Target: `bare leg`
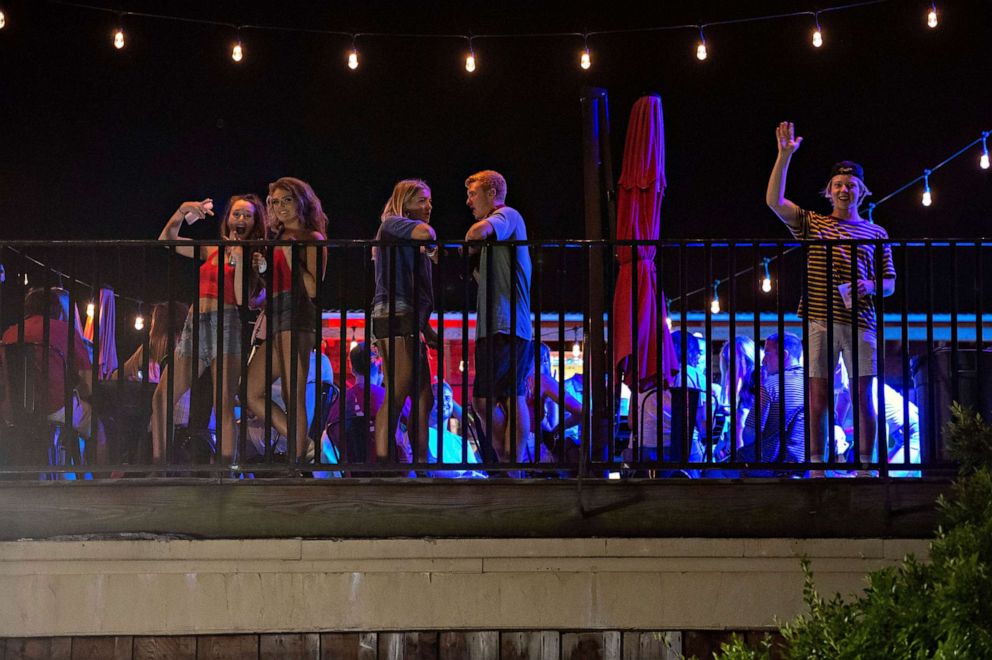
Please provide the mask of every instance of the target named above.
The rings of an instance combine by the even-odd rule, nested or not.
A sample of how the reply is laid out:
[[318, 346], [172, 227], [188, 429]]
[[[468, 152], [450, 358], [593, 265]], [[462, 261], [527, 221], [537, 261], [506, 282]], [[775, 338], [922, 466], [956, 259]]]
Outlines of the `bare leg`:
[[859, 460], [863, 463], [871, 462], [875, 452], [877, 428], [877, 415], [872, 397], [871, 389], [874, 376], [858, 376], [859, 398], [858, 404], [859, 412], [859, 435], [860, 445]]
[[[275, 348], [269, 341], [258, 346], [248, 365], [247, 374], [247, 407], [255, 417], [265, 424], [266, 404], [270, 399], [271, 387], [270, 382], [266, 378], [266, 354], [268, 350], [272, 350], [272, 380], [275, 380], [278, 367], [278, 360]], [[284, 411], [275, 405], [271, 405], [271, 425], [272, 429], [285, 435], [284, 431], [278, 431], [286, 428], [286, 419]]]
[[[825, 438], [832, 438], [832, 429], [827, 429], [828, 418], [827, 413], [830, 395], [827, 378], [817, 377], [809, 377], [810, 398], [809, 402], [810, 454], [809, 460], [813, 463], [823, 463], [824, 445]], [[810, 472], [810, 477], [824, 477], [823, 470], [814, 470]]]
[[[152, 439], [152, 461], [156, 464], [164, 464], [166, 459], [167, 423], [170, 412], [185, 392], [191, 388], [191, 378], [192, 362], [189, 357], [173, 354], [173, 363], [162, 370], [160, 380], [153, 394], [151, 423]], [[172, 404], [168, 401], [168, 382], [174, 377]], [[204, 367], [197, 365], [197, 375], [202, 373]]]
[[[233, 410], [235, 398], [235, 392], [240, 376], [240, 355], [224, 355], [214, 360], [211, 366], [214, 385], [214, 406], [215, 414], [220, 409], [222, 413], [217, 421], [219, 428], [220, 461], [225, 464], [233, 463], [236, 442]], [[218, 380], [218, 368], [222, 362], [223, 367], [222, 400], [217, 400], [216, 384]]]
[[479, 419], [480, 423], [488, 437], [499, 462], [506, 462], [510, 460], [508, 443], [506, 443], [506, 419], [500, 407], [495, 405], [492, 409], [492, 418], [493, 430], [486, 428], [490, 400], [486, 398], [473, 397], [473, 404]]
[[[386, 398], [376, 415], [375, 428], [376, 454], [379, 459], [387, 459], [390, 443], [394, 442], [399, 420], [405, 400], [414, 392], [413, 373], [413, 351], [419, 349], [419, 341], [408, 337], [394, 337], [377, 342], [383, 367]], [[430, 403], [425, 412], [423, 408], [425, 397], [422, 386], [418, 401], [417, 460], [425, 460], [428, 416], [433, 403], [433, 396], [430, 390], [429, 381], [424, 371], [422, 382], [427, 381], [427, 399]]]
[[295, 383], [291, 383], [292, 356], [291, 351], [292, 331], [286, 331], [275, 335], [273, 349], [273, 379], [281, 378], [284, 402], [287, 410], [280, 415], [273, 414], [273, 426], [290, 441], [288, 425], [288, 416], [291, 408], [295, 410], [295, 437], [297, 458], [302, 461], [307, 450], [308, 436], [306, 401], [306, 390], [308, 375], [308, 358], [314, 342], [312, 333], [297, 332], [296, 379]]

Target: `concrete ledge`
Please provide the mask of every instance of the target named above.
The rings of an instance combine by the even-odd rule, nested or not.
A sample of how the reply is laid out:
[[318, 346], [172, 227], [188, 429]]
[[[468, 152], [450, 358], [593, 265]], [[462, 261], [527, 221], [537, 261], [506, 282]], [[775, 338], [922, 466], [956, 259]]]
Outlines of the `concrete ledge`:
[[614, 630], [741, 629], [766, 627], [801, 612], [800, 555], [809, 556], [821, 592], [849, 594], [863, 589], [865, 572], [891, 564], [909, 551], [924, 560], [929, 554], [927, 540], [843, 539], [599, 539], [300, 540], [20, 541], [0, 544], [0, 637], [91, 635], [166, 635], [255, 632], [454, 630]]

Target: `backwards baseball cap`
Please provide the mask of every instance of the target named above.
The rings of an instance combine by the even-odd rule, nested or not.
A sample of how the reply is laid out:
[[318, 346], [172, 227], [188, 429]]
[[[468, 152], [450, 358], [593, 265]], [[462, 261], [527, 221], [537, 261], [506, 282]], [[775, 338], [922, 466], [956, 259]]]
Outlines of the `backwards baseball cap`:
[[864, 172], [862, 166], [852, 161], [841, 161], [834, 164], [831, 169], [830, 175], [830, 179], [838, 175], [850, 175], [855, 177], [864, 183]]

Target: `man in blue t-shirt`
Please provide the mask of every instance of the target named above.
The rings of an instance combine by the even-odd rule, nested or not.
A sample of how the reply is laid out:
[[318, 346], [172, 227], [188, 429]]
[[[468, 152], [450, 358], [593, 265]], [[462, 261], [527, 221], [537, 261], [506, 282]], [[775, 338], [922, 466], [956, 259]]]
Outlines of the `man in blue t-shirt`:
[[[509, 459], [510, 440], [506, 419], [512, 405], [516, 408], [516, 436], [519, 442], [526, 442], [530, 432], [530, 417], [526, 400], [526, 381], [534, 366], [533, 337], [530, 304], [531, 263], [528, 247], [524, 245], [503, 246], [481, 247], [481, 261], [477, 273], [478, 291], [473, 402], [480, 420], [485, 424], [491, 409], [494, 429], [489, 434], [494, 450], [501, 461]], [[465, 241], [527, 241], [526, 226], [520, 213], [505, 204], [506, 182], [503, 176], [491, 169], [472, 174], [466, 181], [467, 203], [476, 221], [469, 229]]]

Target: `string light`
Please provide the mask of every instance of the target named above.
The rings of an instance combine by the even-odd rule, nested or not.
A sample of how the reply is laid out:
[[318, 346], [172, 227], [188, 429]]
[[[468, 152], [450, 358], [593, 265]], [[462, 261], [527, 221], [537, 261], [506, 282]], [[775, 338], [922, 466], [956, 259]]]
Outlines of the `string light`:
[[142, 315], [138, 314], [135, 318], [134, 325], [135, 330], [140, 331], [144, 329], [145, 325], [144, 319]]
[[815, 29], [812, 36], [812, 45], [816, 48], [820, 48], [823, 43], [822, 33], [818, 18], [819, 14], [818, 12], [814, 15], [815, 21]]
[[720, 313], [721, 308], [718, 293], [718, 287], [720, 283], [720, 279], [716, 279], [713, 285], [713, 297], [711, 303], [710, 310], [712, 314], [716, 314]]
[[28, 274], [26, 273], [25, 272], [23, 279], [24, 286], [28, 286], [29, 284]]
[[6, 25], [6, 18], [5, 14], [1, 9], [0, 12], [0, 29], [3, 29]]
[[359, 343], [355, 337], [354, 328], [350, 328], [350, 337], [349, 350], [353, 350], [358, 347]]
[[924, 172], [924, 191], [922, 197], [922, 202], [923, 206], [927, 207], [931, 206], [932, 202], [932, 198], [929, 183], [929, 175], [931, 174], [931, 170], [927, 169]]
[[984, 131], [982, 134], [982, 152], [979, 163], [982, 169], [989, 169], [990, 163], [989, 154], [987, 144], [987, 139], [989, 135], [989, 131]]
[[458, 368], [459, 372], [464, 372], [465, 370], [465, 362], [466, 361], [462, 360], [459, 362], [459, 366]]
[[117, 27], [119, 28], [115, 31], [113, 43], [114, 47], [119, 50], [124, 48], [125, 42], [124, 33], [122, 27]]
[[231, 57], [234, 62], [241, 62], [243, 58], [243, 45], [240, 36], [240, 32], [239, 32], [237, 41], [233, 47]]
[[672, 325], [672, 321], [670, 317], [666, 317], [665, 319], [666, 325], [669, 331], [670, 333], [671, 331], [673, 326]]
[[587, 35], [584, 35], [584, 49], [580, 56], [580, 67], [584, 70], [588, 70], [591, 66], [591, 57], [590, 52], [588, 46], [588, 39]]
[[88, 318], [93, 318], [95, 315], [95, 305], [93, 302], [89, 302], [86, 307], [86, 314]]
[[927, 24], [929, 28], [933, 29], [938, 26], [938, 17], [934, 1], [933, 3], [932, 1], [930, 10], [927, 15]]
[[761, 284], [761, 290], [765, 293], [770, 293], [772, 289], [772, 285], [769, 268], [770, 260], [769, 258], [763, 258], [764, 274]]
[[347, 63], [348, 67], [352, 70], [356, 70], [359, 65], [359, 61], [356, 40], [356, 35], [352, 35], [352, 46], [351, 50], [348, 54]]
[[573, 339], [572, 354], [575, 359], [581, 359], [582, 355], [582, 348], [580, 343], [577, 337], [577, 329], [573, 329]]
[[465, 70], [470, 73], [475, 72], [476, 68], [476, 60], [472, 44], [472, 40], [473, 39], [469, 38], [469, 51], [465, 59]]
[[705, 37], [702, 26], [700, 28], [700, 40], [697, 45], [696, 54], [697, 59], [701, 61], [706, 60], [708, 56]]

